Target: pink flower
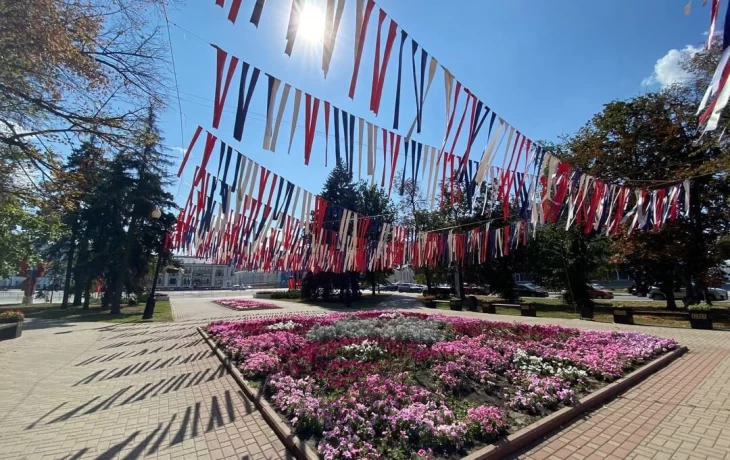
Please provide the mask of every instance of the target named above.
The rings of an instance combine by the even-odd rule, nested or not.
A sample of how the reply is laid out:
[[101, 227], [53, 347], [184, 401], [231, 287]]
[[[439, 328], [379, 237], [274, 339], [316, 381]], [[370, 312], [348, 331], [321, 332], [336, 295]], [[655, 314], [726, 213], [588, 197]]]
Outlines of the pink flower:
[[271, 303], [263, 302], [257, 300], [239, 299], [222, 299], [214, 301], [215, 303], [228, 308], [241, 311], [247, 310], [264, 309], [280, 309], [280, 307]]
[[[677, 346], [673, 340], [622, 331], [584, 331], [551, 325], [539, 326], [399, 311], [369, 311], [323, 315], [281, 315], [274, 318], [209, 323], [207, 333], [237, 362], [246, 377], [260, 380], [271, 404], [290, 421], [292, 428], [304, 439], [314, 439], [319, 453], [325, 459], [427, 458], [460, 456], [479, 442], [493, 443], [507, 432], [507, 409], [541, 415], [573, 403], [586, 391], [582, 386], [599, 379], [610, 380], [620, 377], [638, 365]], [[475, 394], [488, 394], [495, 405], [468, 407]], [[241, 307], [271, 305], [243, 299], [231, 299], [228, 304]]]

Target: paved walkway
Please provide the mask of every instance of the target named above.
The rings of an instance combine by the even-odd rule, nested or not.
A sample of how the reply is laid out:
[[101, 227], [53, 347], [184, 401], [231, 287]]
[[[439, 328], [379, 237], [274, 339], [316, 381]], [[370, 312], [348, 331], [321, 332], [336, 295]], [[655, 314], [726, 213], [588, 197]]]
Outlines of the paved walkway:
[[[134, 325], [66, 324], [55, 322], [30, 322], [19, 340], [0, 342], [0, 459], [159, 458], [235, 458], [239, 459], [290, 458], [289, 454], [193, 330], [213, 318], [236, 318], [244, 315], [211, 303], [207, 298], [172, 298], [175, 323]], [[623, 326], [619, 328], [672, 337], [691, 348], [688, 354], [618, 398], [517, 456], [526, 459], [562, 458], [697, 459], [730, 459], [730, 332]], [[616, 325], [552, 319], [504, 317], [465, 312], [444, 311], [440, 313], [536, 323], [558, 323], [574, 327], [614, 329]], [[282, 306], [283, 310], [250, 313], [258, 316], [298, 311], [321, 312], [325, 309], [286, 302], [271, 301]], [[415, 301], [395, 299], [382, 307], [417, 306]]]

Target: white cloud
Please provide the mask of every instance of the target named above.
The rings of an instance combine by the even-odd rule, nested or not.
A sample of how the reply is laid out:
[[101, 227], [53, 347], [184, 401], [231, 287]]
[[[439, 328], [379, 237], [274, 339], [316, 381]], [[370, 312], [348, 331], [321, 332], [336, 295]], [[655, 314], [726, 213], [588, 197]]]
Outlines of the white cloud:
[[179, 152], [184, 155], [187, 149], [182, 147], [172, 147], [172, 150]]
[[662, 87], [666, 87], [677, 83], [682, 84], [690, 78], [690, 74], [680, 67], [680, 63], [684, 57], [693, 55], [702, 50], [702, 48], [691, 45], [687, 45], [682, 50], [674, 49], [670, 50], [662, 57], [655, 62], [653, 74], [642, 81], [642, 86], [651, 86], [658, 85]]

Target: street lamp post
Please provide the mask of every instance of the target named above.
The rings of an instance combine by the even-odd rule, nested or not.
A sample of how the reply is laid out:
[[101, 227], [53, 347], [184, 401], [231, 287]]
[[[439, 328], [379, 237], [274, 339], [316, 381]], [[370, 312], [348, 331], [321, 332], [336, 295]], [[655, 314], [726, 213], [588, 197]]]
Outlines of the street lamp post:
[[[164, 239], [158, 250], [158, 259], [152, 284], [151, 290], [146, 300], [145, 308], [142, 319], [152, 319], [156, 302], [155, 295], [156, 287], [163, 259], [164, 245]], [[155, 220], [161, 218], [161, 211], [156, 208], [151, 213], [150, 217]]]

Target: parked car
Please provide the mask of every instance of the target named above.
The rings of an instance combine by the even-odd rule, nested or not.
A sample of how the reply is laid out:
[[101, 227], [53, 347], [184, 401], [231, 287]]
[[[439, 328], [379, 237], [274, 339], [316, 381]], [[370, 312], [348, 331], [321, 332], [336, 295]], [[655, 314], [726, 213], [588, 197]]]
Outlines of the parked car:
[[378, 287], [379, 291], [392, 292], [394, 292], [398, 290], [398, 284], [395, 284], [387, 282], [385, 283], [379, 284]]
[[522, 297], [548, 297], [549, 295], [548, 291], [541, 287], [537, 286], [532, 283], [519, 283], [515, 289], [517, 294]]
[[587, 284], [588, 294], [591, 299], [613, 299], [615, 295], [611, 291], [597, 283], [593, 283], [591, 284]]
[[378, 289], [379, 291], [388, 292], [394, 292], [398, 290], [398, 286], [397, 284], [389, 283], [385, 283], [381, 284], [378, 284]]
[[638, 297], [646, 297], [648, 292], [649, 288], [644, 285], [638, 287], [635, 283], [628, 289], [628, 293]]
[[425, 287], [425, 286], [417, 284], [407, 283], [399, 283], [397, 289], [398, 292], [418, 292], [418, 293], [422, 292]]
[[447, 285], [441, 285], [433, 286], [433, 284], [430, 292], [426, 286], [422, 291], [422, 295], [432, 295], [439, 299], [449, 299], [451, 296], [451, 286]]
[[466, 295], [488, 295], [489, 291], [488, 287], [476, 285], [477, 284], [464, 284], [463, 288]]
[[[707, 288], [707, 300], [712, 301], [724, 301], [728, 300], [728, 290], [717, 288]], [[648, 296], [653, 300], [666, 300], [666, 296], [662, 291], [662, 284], [651, 286]], [[674, 288], [674, 294], [676, 299], [683, 299], [686, 295], [686, 290], [685, 286], [680, 288]]]

